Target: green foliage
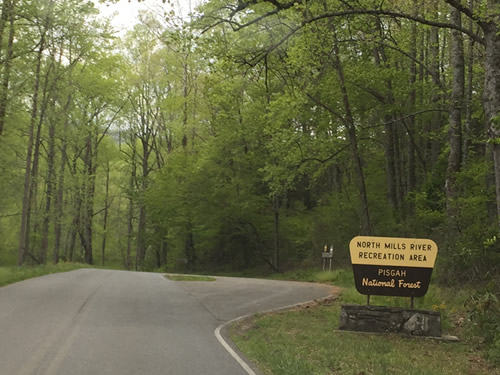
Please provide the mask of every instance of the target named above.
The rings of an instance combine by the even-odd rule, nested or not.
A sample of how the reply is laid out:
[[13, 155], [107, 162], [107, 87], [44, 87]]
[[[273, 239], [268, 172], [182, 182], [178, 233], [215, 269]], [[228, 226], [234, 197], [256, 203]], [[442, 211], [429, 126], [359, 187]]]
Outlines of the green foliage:
[[428, 191], [419, 192], [414, 194], [410, 199], [415, 208], [415, 216], [412, 228], [416, 231], [418, 231], [416, 235], [425, 238], [430, 236], [434, 232], [436, 228], [440, 228], [444, 225], [446, 218], [442, 203], [444, 198], [442, 192], [443, 191], [438, 191], [433, 188]]
[[84, 266], [78, 263], [61, 263], [57, 265], [26, 266], [18, 267], [0, 267], [0, 287], [24, 280], [54, 273], [66, 272], [82, 268]]
[[[40, 124], [39, 161], [31, 183], [30, 261], [37, 263], [44, 234], [50, 248], [54, 246], [56, 224], [62, 225], [61, 257], [82, 260], [85, 232], [93, 244], [93, 255], [101, 255], [107, 265], [133, 267], [140, 247], [146, 252], [136, 266], [143, 269], [183, 269], [238, 271], [274, 265], [279, 252], [281, 270], [317, 266], [323, 245], [333, 245], [336, 265], [349, 265], [348, 242], [359, 233], [362, 214], [368, 209], [374, 235], [434, 238], [440, 247], [436, 276], [445, 286], [465, 281], [486, 283], [498, 275], [499, 253], [494, 184], [484, 129], [485, 117], [481, 95], [474, 95], [463, 106], [471, 112], [464, 131], [466, 157], [456, 179], [456, 194], [447, 201], [445, 186], [448, 153], [446, 118], [453, 66], [445, 29], [438, 32], [439, 54], [430, 43], [430, 29], [406, 19], [380, 18], [362, 14], [336, 18], [323, 16], [348, 10], [347, 3], [332, 1], [297, 3], [276, 13], [271, 2], [230, 3], [214, 0], [200, 6], [203, 15], [181, 25], [144, 13], [140, 23], [122, 38], [112, 36], [108, 27], [94, 20], [95, 10], [91, 3], [78, 0], [54, 1], [54, 13], [44, 22], [50, 7], [36, 8], [36, 2], [19, 3], [11, 80], [7, 88], [8, 107], [5, 130], [1, 136], [0, 179], [0, 261], [4, 264], [16, 263], [25, 171], [31, 124]], [[470, 93], [483, 92], [484, 68], [478, 50], [471, 49], [470, 63]], [[396, 10], [447, 22], [442, 1], [418, 10], [405, 1]], [[45, 29], [47, 38], [40, 63], [40, 96], [36, 106], [31, 102], [34, 94], [37, 50]], [[62, 212], [56, 214], [54, 206], [59, 185], [63, 194]], [[361, 176], [367, 191], [368, 208], [361, 203]], [[0, 55], [7, 56], [7, 21]], [[54, 140], [55, 154], [52, 161], [49, 155], [49, 140]], [[394, 4], [384, 3], [381, 9], [394, 10]], [[368, 9], [374, 4], [362, 1], [359, 5]], [[48, 232], [41, 229], [48, 218]], [[31, 122], [32, 108], [38, 110]], [[358, 156], [362, 170], [356, 169]]]
[[500, 247], [496, 238], [497, 228], [492, 217], [492, 205], [494, 201], [494, 190], [484, 188], [484, 183], [489, 173], [489, 163], [481, 162], [475, 162], [458, 174], [457, 183], [461, 190], [461, 194], [451, 203], [457, 213], [454, 219], [454, 227], [450, 229], [456, 235], [450, 238], [445, 242], [440, 255], [442, 266], [439, 272], [439, 276], [443, 282], [452, 284], [456, 282], [470, 282], [481, 285], [486, 284], [493, 278], [497, 277], [499, 270], [498, 265], [500, 261]]
[[471, 295], [469, 299], [465, 302], [465, 306], [469, 314], [469, 318], [473, 325], [472, 332], [483, 337], [484, 337], [489, 358], [500, 365], [500, 317], [499, 284], [492, 281], [486, 289], [480, 290]]

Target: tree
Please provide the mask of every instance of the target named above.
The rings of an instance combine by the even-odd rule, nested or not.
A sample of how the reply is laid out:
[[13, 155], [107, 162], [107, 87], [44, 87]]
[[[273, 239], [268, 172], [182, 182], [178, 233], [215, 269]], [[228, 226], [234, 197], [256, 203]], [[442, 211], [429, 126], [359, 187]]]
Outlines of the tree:
[[2, 69], [3, 67], [2, 76], [2, 84], [0, 90], [0, 137], [3, 132], [7, 112], [9, 87], [11, 75], [12, 61], [14, 58], [14, 40], [16, 29], [15, 20], [16, 16], [17, 0], [7, 0], [2, 3], [2, 6], [0, 22], [0, 53], [3, 53], [4, 33], [8, 27], [8, 33], [7, 44], [3, 56]]
[[[303, 2], [282, 2], [264, 1], [257, 5], [252, 2], [241, 2], [220, 7], [216, 2], [212, 2], [211, 7], [204, 18], [207, 26], [206, 30], [215, 26], [226, 24], [236, 31], [253, 27], [273, 17], [283, 19], [289, 18], [290, 30], [278, 42], [265, 46], [258, 57], [262, 59], [295, 35], [299, 34], [306, 26], [319, 23], [324, 19], [347, 20], [368, 15], [376, 17], [405, 19], [409, 21], [431, 26], [431, 47], [437, 47], [437, 30], [448, 29], [455, 30], [468, 36], [473, 40], [484, 45], [486, 58], [485, 63], [485, 113], [489, 123], [489, 140], [497, 139], [498, 133], [495, 123], [498, 116], [500, 101], [497, 79], [499, 66], [498, 51], [499, 51], [498, 22], [494, 15], [498, 5], [494, 2], [484, 2], [484, 11], [477, 12], [458, 1], [452, 0], [446, 0], [452, 9], [453, 18], [451, 22], [443, 21], [434, 18], [435, 10], [429, 14], [423, 13], [416, 15], [414, 9], [404, 10], [406, 3], [399, 9], [392, 9], [390, 5], [386, 7], [373, 7], [369, 4], [359, 4], [355, 6], [335, 2], [327, 3], [317, 7], [309, 5], [305, 11]], [[450, 138], [453, 142], [452, 152], [449, 159], [449, 166], [450, 190], [452, 185], [451, 180], [456, 163], [456, 159], [460, 158], [458, 150], [461, 146], [458, 133], [460, 119], [457, 118], [458, 110], [452, 111], [453, 120]], [[499, 147], [494, 144], [493, 149], [495, 168], [497, 199], [497, 210], [500, 209], [500, 155]], [[437, 64], [439, 57], [436, 49], [431, 49], [431, 67], [429, 71], [435, 83], [439, 83], [439, 73], [440, 69]], [[460, 38], [458, 33], [454, 33], [453, 40], [455, 51], [452, 56], [456, 64], [456, 77], [462, 76], [459, 65]], [[465, 28], [460, 24], [459, 12], [470, 19], [482, 30], [484, 38], [470, 29]], [[462, 95], [458, 90], [459, 82], [454, 91], [454, 108], [460, 108], [458, 100]], [[431, 162], [437, 157], [436, 145], [433, 141]], [[260, 9], [254, 13], [242, 13], [245, 9]], [[497, 211], [497, 219], [500, 218], [500, 211]], [[437, 116], [433, 122], [437, 124]], [[432, 129], [437, 129], [435, 124]]]

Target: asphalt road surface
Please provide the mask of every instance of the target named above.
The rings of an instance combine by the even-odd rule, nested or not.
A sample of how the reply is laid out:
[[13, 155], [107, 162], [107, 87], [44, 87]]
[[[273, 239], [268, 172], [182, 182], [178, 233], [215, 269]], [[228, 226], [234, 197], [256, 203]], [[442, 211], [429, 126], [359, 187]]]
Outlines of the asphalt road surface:
[[5, 375], [98, 375], [102, 374], [125, 375], [248, 375], [248, 373], [217, 339], [213, 331], [225, 322], [241, 316], [328, 296], [332, 289], [325, 286], [302, 283], [229, 278], [219, 278], [214, 282], [179, 282], [171, 281], [158, 274], [103, 270], [83, 269], [66, 273], [49, 275], [0, 288], [0, 374]]

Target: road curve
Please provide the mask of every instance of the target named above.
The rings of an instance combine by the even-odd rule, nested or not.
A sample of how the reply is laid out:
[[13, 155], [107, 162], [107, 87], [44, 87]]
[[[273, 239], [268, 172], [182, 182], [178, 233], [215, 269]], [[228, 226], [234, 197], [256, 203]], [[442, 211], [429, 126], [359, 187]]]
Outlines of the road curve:
[[225, 322], [240, 316], [324, 297], [330, 294], [331, 288], [313, 284], [233, 278], [219, 278], [214, 282], [176, 282], [168, 280], [159, 274], [104, 270], [84, 269], [66, 273], [49, 275], [0, 288], [0, 374], [17, 375], [98, 375], [102, 374], [123, 375], [197, 375], [243, 375], [248, 374], [215, 338], [214, 329]]

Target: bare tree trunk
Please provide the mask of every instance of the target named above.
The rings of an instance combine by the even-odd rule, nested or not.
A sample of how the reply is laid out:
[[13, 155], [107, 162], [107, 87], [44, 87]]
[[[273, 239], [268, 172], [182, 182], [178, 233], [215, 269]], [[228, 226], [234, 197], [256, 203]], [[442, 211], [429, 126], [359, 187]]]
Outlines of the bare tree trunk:
[[338, 78], [344, 106], [346, 120], [345, 124], [347, 128], [348, 137], [350, 144], [351, 157], [354, 164], [355, 174], [356, 175], [360, 198], [360, 222], [361, 220], [360, 234], [365, 235], [372, 235], [372, 227], [370, 219], [367, 194], [362, 164], [359, 153], [354, 118], [352, 114], [347, 89], [345, 83], [344, 74], [339, 51], [338, 43], [335, 36], [334, 49], [335, 67], [337, 71]]
[[[397, 220], [404, 218], [403, 203], [405, 194], [405, 190], [403, 180], [403, 171], [405, 168], [405, 161], [402, 154], [401, 149], [400, 132], [401, 134], [401, 121], [393, 121], [395, 125], [394, 134], [395, 161], [396, 183], [396, 197], [398, 204]], [[392, 94], [392, 88], [391, 91]]]
[[125, 269], [130, 270], [132, 265], [131, 262], [131, 250], [132, 246], [133, 230], [133, 224], [134, 206], [132, 197], [129, 197], [128, 219], [127, 222], [128, 222], [127, 227], [127, 250], [125, 260]]
[[[407, 188], [409, 192], [415, 191], [416, 185], [416, 173], [415, 150], [414, 137], [416, 121], [415, 120], [415, 115], [411, 115], [409, 118], [409, 122], [406, 129], [408, 134], [407, 150], [408, 154], [408, 161]], [[410, 61], [410, 82], [411, 88], [409, 98], [410, 113], [415, 113], [416, 109], [416, 95], [417, 69], [416, 65], [417, 53], [417, 30], [416, 23], [412, 23], [411, 31], [410, 55], [412, 58]], [[416, 0], [414, 0], [413, 8], [414, 7], [413, 12], [416, 14], [417, 8]]]
[[107, 229], [109, 210], [109, 196], [110, 174], [110, 169], [109, 160], [106, 160], [106, 171], [105, 194], [104, 204], [103, 225], [103, 233], [101, 250], [102, 260], [102, 265], [105, 266], [105, 255], [106, 245], [107, 233]]
[[[3, 67], [2, 82], [0, 94], [0, 136], [2, 135], [4, 128], [8, 102], [8, 95], [10, 80], [12, 60], [13, 60], [13, 51], [15, 32], [15, 9], [17, 0], [4, 0], [2, 7], [2, 13], [0, 31], [0, 43], [3, 42], [3, 33], [5, 28], [5, 24], [8, 19], [9, 23], [9, 33], [7, 47], [7, 51], [2, 65]], [[0, 45], [0, 50], [3, 48]]]
[[84, 162], [86, 166], [86, 172], [84, 188], [85, 189], [84, 194], [85, 198], [82, 212], [83, 222], [83, 226], [79, 232], [82, 246], [84, 250], [84, 262], [88, 264], [93, 264], [93, 221], [94, 211], [93, 206], [94, 200], [96, 167], [93, 159], [94, 159], [93, 134], [91, 130], [87, 136], [86, 147]]
[[183, 101], [184, 99], [183, 106], [183, 139], [182, 144], [183, 142], [183, 148], [187, 146], [188, 139], [187, 134], [188, 112], [188, 69], [187, 60], [183, 65]]
[[160, 253], [160, 267], [163, 266], [167, 265], [168, 245], [167, 239], [166, 238], [166, 234], [161, 233], [162, 238], [161, 242]]
[[[472, 102], [474, 86], [473, 88], [474, 64], [474, 40], [470, 38], [468, 39], [467, 58], [467, 78], [465, 96], [465, 115], [463, 143], [462, 160], [463, 165], [467, 165], [472, 134]], [[473, 28], [473, 21], [469, 20], [468, 27], [471, 31]], [[469, 0], [469, 5], [472, 9], [473, 5], [473, 0]]]
[[146, 241], [145, 237], [146, 233], [146, 209], [143, 202], [141, 203], [139, 209], [138, 227], [137, 230], [138, 234], [137, 239], [136, 270], [142, 270], [144, 265], [146, 253]]
[[65, 174], [67, 158], [67, 133], [69, 129], [69, 124], [70, 118], [68, 114], [72, 100], [72, 95], [69, 93], [64, 109], [65, 118], [62, 136], [61, 157], [57, 190], [55, 201], [55, 220], [54, 227], [55, 237], [53, 253], [53, 260], [54, 264], [58, 264], [61, 245], [62, 221], [63, 216], [64, 196]]
[[189, 221], [186, 226], [187, 227], [187, 231], [186, 235], [184, 252], [187, 260], [187, 264], [189, 271], [193, 271], [196, 265], [197, 258], [196, 255], [196, 251], [194, 242], [194, 238], [192, 228], [192, 223]]
[[3, 43], [4, 37], [3, 37], [7, 23], [9, 19], [9, 15], [10, 11], [9, 7], [10, 3], [9, 0], [4, 0], [1, 5], [0, 24], [0, 59], [2, 55], [4, 46], [3, 47]]
[[35, 127], [38, 114], [38, 108], [42, 58], [45, 47], [45, 33], [43, 33], [41, 37], [37, 54], [37, 60], [35, 72], [35, 80], [32, 98], [32, 104], [29, 131], [29, 136], [26, 163], [24, 183], [23, 190], [24, 189], [19, 238], [18, 257], [17, 265], [22, 265], [29, 250], [29, 235], [30, 211], [32, 196], [32, 170], [33, 148], [35, 145]]
[[133, 227], [134, 205], [134, 201], [132, 193], [133, 192], [136, 179], [136, 152], [135, 143], [132, 143], [131, 170], [131, 174], [129, 182], [129, 203], [128, 214], [127, 237], [127, 250], [125, 262], [126, 269], [131, 269], [131, 254], [133, 234]]
[[146, 124], [146, 134], [141, 134], [140, 136], [142, 147], [142, 158], [141, 156], [142, 163], [141, 182], [140, 186], [141, 192], [141, 196], [139, 202], [139, 215], [138, 222], [137, 245], [137, 259], [136, 268], [142, 269], [145, 261], [147, 245], [146, 236], [147, 211], [144, 199], [144, 195], [148, 187], [148, 178], [150, 170], [149, 159], [152, 149], [149, 143], [152, 135], [151, 129]]
[[386, 138], [385, 152], [386, 166], [387, 185], [387, 189], [388, 200], [394, 212], [397, 213], [399, 209], [398, 199], [397, 198], [396, 175], [395, 162], [396, 164], [395, 155], [395, 139], [393, 126], [392, 120], [392, 116], [388, 115], [384, 115], [384, 120], [385, 124], [384, 127]]
[[[431, 101], [437, 105], [441, 104], [441, 96], [439, 91], [440, 79], [440, 61], [439, 28], [435, 27], [431, 27], [429, 45], [430, 62], [429, 60], [432, 81], [434, 84]], [[429, 154], [427, 160], [432, 169], [437, 161], [441, 149], [441, 145], [438, 136], [442, 126], [442, 122], [441, 113], [437, 111], [433, 113], [429, 127], [429, 133], [433, 136], [429, 141]], [[438, 2], [431, 2], [433, 9], [430, 10], [433, 14], [436, 19], [440, 11]]]
[[49, 122], [48, 154], [47, 161], [47, 169], [48, 167], [46, 186], [45, 209], [42, 226], [41, 255], [41, 259], [42, 263], [45, 263], [47, 258], [49, 229], [52, 201], [52, 196], [54, 188], [55, 172], [55, 142], [56, 128], [55, 119], [51, 119]]
[[[65, 258], [71, 263], [74, 259], [74, 251], [75, 249], [77, 232], [79, 231], [81, 220], [82, 198], [82, 194], [81, 187], [76, 191], [74, 199], [75, 199], [74, 205], [75, 209], [74, 208], [72, 223], [68, 233], [69, 240], [65, 249]], [[76, 175], [76, 160], [74, 160], [74, 164], [73, 171]]]
[[280, 246], [279, 215], [279, 199], [275, 193], [273, 196], [273, 201], [274, 223], [274, 268], [276, 272], [280, 272], [281, 269], [280, 264]]
[[[488, 135], [493, 144], [493, 154], [496, 194], [497, 222], [500, 231], [500, 144], [496, 141], [500, 136], [500, 42], [500, 27], [492, 20], [482, 25], [485, 37], [485, 49], [486, 53], [485, 66], [484, 103], [486, 118], [489, 124], [489, 128]], [[495, 5], [493, 6], [498, 6], [498, 1], [492, 1]]]
[[[451, 62], [453, 69], [453, 73], [452, 90], [450, 99], [449, 118], [449, 127], [448, 136], [450, 147], [446, 177], [445, 187], [447, 200], [447, 212], [449, 220], [453, 221], [456, 215], [453, 201], [456, 196], [456, 174], [459, 172], [462, 160], [462, 111], [464, 91], [464, 53], [462, 33], [456, 30], [451, 30]], [[458, 27], [461, 27], [461, 15], [459, 11], [453, 7], [450, 7], [450, 12], [451, 22]]]
[[[389, 204], [392, 209], [394, 218], [399, 221], [403, 199], [403, 193], [400, 181], [401, 175], [399, 148], [399, 139], [396, 125], [395, 116], [390, 114], [385, 114], [383, 118], [385, 135], [385, 156], [387, 184], [387, 196]], [[383, 45], [375, 48], [373, 52], [376, 66], [381, 67], [390, 68], [390, 63], [386, 55]], [[384, 105], [391, 105], [395, 102], [394, 98], [392, 80], [386, 79], [387, 95], [383, 97], [378, 97], [379, 101]], [[376, 21], [376, 29], [383, 41], [384, 37], [380, 21], [377, 17]]]

